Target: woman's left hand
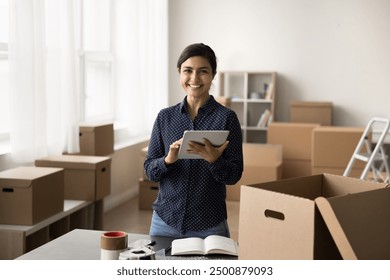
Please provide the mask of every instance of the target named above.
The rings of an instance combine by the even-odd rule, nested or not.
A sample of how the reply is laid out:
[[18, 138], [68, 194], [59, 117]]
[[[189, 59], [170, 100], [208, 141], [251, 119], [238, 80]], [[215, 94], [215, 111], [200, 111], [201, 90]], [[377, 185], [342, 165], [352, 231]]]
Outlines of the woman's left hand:
[[190, 141], [188, 144], [191, 150], [186, 152], [192, 154], [197, 154], [210, 163], [214, 163], [222, 154], [223, 152], [227, 147], [229, 143], [229, 141], [225, 141], [221, 146], [217, 147], [213, 146], [213, 145], [209, 140], [205, 138], [204, 141], [204, 145], [201, 144], [193, 141]]

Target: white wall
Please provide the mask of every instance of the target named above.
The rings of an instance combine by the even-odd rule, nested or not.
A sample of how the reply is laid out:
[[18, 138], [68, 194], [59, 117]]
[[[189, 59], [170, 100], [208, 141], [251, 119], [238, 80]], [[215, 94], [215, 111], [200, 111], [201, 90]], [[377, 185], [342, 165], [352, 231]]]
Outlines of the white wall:
[[177, 59], [184, 47], [191, 43], [202, 42], [211, 46], [216, 52], [219, 62], [219, 70], [233, 70], [274, 71], [278, 72], [277, 87], [276, 121], [289, 121], [289, 100], [332, 101], [334, 105], [334, 125], [365, 126], [372, 116], [390, 117], [390, 1], [386, 0], [250, 0], [169, 0], [169, 6], [169, 103], [173, 104], [182, 100], [184, 94], [180, 87], [176, 66]]

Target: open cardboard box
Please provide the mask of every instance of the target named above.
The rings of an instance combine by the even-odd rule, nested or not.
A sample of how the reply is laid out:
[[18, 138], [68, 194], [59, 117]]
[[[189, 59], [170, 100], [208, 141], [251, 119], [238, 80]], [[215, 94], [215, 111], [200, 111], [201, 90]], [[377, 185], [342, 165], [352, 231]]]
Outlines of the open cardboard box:
[[[373, 214], [365, 213], [359, 205], [366, 205], [366, 211], [372, 207], [378, 207], [376, 199], [384, 199], [384, 192], [388, 197], [390, 190], [386, 184], [366, 181], [354, 178], [330, 174], [320, 174], [310, 176], [287, 179], [241, 187], [241, 196], [239, 226], [239, 259], [331, 259], [354, 258], [349, 252], [356, 245], [355, 239], [365, 243], [361, 246], [363, 251], [371, 245], [371, 239], [379, 238], [383, 241], [390, 241], [388, 225], [376, 225], [381, 222], [389, 224], [388, 213], [382, 218], [381, 211], [386, 212], [390, 208], [390, 204], [381, 203], [382, 209], [378, 210]], [[367, 235], [366, 239], [361, 237], [367, 233], [362, 231], [360, 226], [364, 223], [372, 228], [368, 232], [372, 231], [376, 237]], [[357, 257], [382, 258], [377, 252], [368, 255], [358, 252]], [[388, 250], [390, 242], [383, 242], [382, 250]], [[375, 214], [379, 216], [370, 217], [371, 221], [366, 221], [367, 217]], [[343, 247], [349, 248], [348, 254], [344, 252]], [[365, 200], [365, 196], [370, 197], [370, 202]], [[353, 201], [349, 204], [344, 204], [344, 201]], [[381, 232], [383, 227], [388, 230]], [[348, 244], [344, 245], [347, 239]]]

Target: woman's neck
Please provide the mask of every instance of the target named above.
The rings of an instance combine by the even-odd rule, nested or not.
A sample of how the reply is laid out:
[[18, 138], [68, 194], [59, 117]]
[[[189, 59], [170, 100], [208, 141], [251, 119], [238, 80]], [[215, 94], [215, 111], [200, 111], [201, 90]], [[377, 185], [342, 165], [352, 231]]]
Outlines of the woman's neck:
[[190, 96], [187, 96], [187, 109], [192, 120], [194, 120], [198, 113], [199, 108], [200, 108], [206, 103], [210, 96], [208, 94], [206, 97], [198, 98], [194, 98]]

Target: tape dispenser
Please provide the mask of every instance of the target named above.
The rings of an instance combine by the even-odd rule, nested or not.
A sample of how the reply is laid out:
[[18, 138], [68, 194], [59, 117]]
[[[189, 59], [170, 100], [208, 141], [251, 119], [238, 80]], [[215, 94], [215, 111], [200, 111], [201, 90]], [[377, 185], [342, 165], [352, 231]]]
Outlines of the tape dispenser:
[[119, 260], [155, 260], [155, 252], [147, 246], [143, 246], [141, 247], [135, 248], [131, 248], [120, 253], [119, 258]]

